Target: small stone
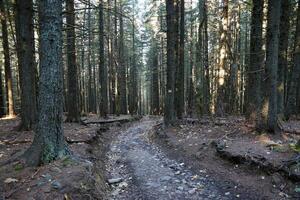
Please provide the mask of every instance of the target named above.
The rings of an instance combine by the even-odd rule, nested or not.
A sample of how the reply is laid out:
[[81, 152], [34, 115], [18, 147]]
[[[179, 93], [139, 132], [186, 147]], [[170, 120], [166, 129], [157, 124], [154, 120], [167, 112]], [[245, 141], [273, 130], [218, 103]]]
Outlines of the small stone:
[[260, 178], [263, 180], [266, 178], [263, 176]]
[[226, 192], [225, 194], [226, 196], [230, 195], [230, 192]]
[[119, 187], [124, 188], [128, 187], [128, 183], [124, 182], [123, 182], [119, 184]]
[[61, 189], [62, 187], [61, 183], [55, 180], [51, 182], [51, 186], [55, 189]]
[[114, 184], [122, 182], [122, 178], [111, 178], [113, 179], [108, 179], [108, 183], [110, 184]]
[[182, 172], [178, 171], [177, 171], [176, 170], [175, 175], [178, 175]]
[[179, 185], [178, 190], [183, 191], [184, 188], [181, 186], [180, 187]]
[[238, 198], [241, 196], [238, 194], [235, 196]]
[[194, 194], [196, 192], [196, 188], [194, 188], [188, 191], [189, 194]]
[[171, 177], [169, 176], [163, 176], [161, 179], [161, 181], [167, 181], [171, 180]]

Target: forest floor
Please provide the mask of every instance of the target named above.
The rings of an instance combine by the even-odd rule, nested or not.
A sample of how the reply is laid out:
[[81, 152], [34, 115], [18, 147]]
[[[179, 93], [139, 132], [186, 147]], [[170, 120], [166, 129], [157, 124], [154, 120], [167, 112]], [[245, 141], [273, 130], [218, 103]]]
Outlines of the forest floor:
[[[260, 134], [256, 133], [251, 125], [247, 124], [243, 118], [237, 117], [228, 117], [226, 118], [215, 118], [189, 119], [181, 122], [174, 128], [164, 129], [162, 126], [157, 128], [155, 133], [152, 134], [152, 138], [164, 151], [169, 157], [185, 163], [202, 176], [206, 174], [227, 190], [227, 194], [233, 194], [241, 199], [300, 199], [300, 163], [290, 163], [290, 166], [285, 162], [295, 157], [297, 153], [291, 144], [296, 143], [300, 136], [300, 121], [293, 121], [283, 124], [284, 129], [283, 133], [274, 135], [270, 134]], [[250, 196], [242, 198], [244, 192]]]
[[135, 117], [125, 116], [116, 117], [112, 116], [108, 119], [100, 119], [95, 115], [90, 115], [82, 119], [87, 125], [72, 124], [68, 123], [64, 124], [65, 137], [74, 155], [41, 167], [33, 168], [23, 168], [22, 163], [16, 162], [5, 164], [6, 161], [27, 149], [33, 138], [33, 132], [21, 132], [15, 131], [20, 119], [0, 119], [0, 199], [60, 199], [122, 199], [126, 200], [145, 199], [237, 199], [300, 199], [300, 174], [299, 163], [284, 165], [286, 161], [298, 154], [291, 144], [299, 139], [300, 122], [296, 121], [283, 124], [285, 131], [281, 134], [273, 135], [256, 133], [251, 126], [239, 117], [188, 119], [178, 122], [177, 126], [170, 128], [163, 127], [161, 117], [146, 116], [139, 120]]
[[[90, 115], [81, 119], [88, 125], [81, 125], [73, 123], [64, 123], [63, 127], [66, 140], [70, 148], [73, 153], [73, 157], [67, 157], [44, 166], [31, 168], [31, 167], [24, 168], [22, 162], [16, 161], [10, 163], [6, 162], [23, 153], [29, 146], [32, 142], [34, 133], [31, 131], [16, 131], [20, 122], [19, 118], [7, 119], [4, 118], [0, 119], [0, 200], [11, 199], [64, 199], [68, 200], [73, 199], [102, 199], [105, 195], [108, 185], [104, 176], [105, 172], [104, 158], [107, 144], [110, 140], [109, 132], [115, 132], [122, 128], [121, 124], [137, 119], [129, 116], [122, 116], [116, 117], [110, 116], [109, 119], [100, 119], [95, 115]], [[107, 135], [102, 134], [107, 131]]]

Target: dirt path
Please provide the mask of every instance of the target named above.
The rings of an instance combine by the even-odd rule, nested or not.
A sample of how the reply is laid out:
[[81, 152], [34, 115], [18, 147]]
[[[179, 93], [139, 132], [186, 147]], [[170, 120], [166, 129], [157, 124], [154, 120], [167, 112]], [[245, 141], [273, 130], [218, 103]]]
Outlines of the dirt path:
[[119, 134], [117, 138], [111, 143], [110, 150], [107, 154], [108, 159], [107, 166], [108, 171], [111, 181], [115, 181], [119, 183], [112, 184], [112, 191], [108, 199], [126, 199], [130, 200], [139, 199], [181, 199], [220, 199], [224, 200], [229, 199], [237, 199], [241, 195], [223, 191], [205, 172], [205, 170], [200, 170], [198, 174], [194, 174], [184, 163], [179, 163], [166, 157], [157, 147], [149, 142], [148, 135], [153, 126], [157, 124], [158, 120], [145, 118], [140, 121], [134, 123], [123, 132]]

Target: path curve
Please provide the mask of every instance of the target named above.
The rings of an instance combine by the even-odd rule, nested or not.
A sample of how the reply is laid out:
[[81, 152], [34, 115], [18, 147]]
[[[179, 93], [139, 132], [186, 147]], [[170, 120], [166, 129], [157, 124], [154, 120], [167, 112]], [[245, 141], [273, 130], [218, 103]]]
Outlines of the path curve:
[[200, 170], [198, 174], [193, 173], [188, 166], [183, 163], [179, 163], [166, 157], [158, 147], [149, 141], [149, 134], [151, 130], [159, 121], [157, 118], [144, 117], [143, 119], [130, 125], [126, 130], [120, 133], [116, 139], [111, 143], [109, 152], [107, 154], [107, 172], [112, 179], [122, 178], [121, 182], [112, 185], [112, 191], [108, 199], [124, 200], [147, 199], [169, 200], [167, 199], [178, 200], [192, 199], [190, 200], [212, 199], [217, 200], [238, 199], [239, 196], [224, 192], [218, 188], [217, 183], [210, 179], [204, 170]]

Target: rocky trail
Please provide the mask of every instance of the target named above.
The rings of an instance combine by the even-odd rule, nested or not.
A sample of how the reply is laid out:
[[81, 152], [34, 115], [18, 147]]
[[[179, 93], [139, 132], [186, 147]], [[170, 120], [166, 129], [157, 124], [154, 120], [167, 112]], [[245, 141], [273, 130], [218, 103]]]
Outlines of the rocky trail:
[[156, 118], [143, 118], [143, 119], [130, 125], [126, 130], [121, 132], [112, 142], [108, 153], [106, 166], [108, 175], [110, 179], [108, 181], [111, 186], [111, 194], [109, 194], [109, 199], [126, 199], [130, 200], [139, 199], [182, 199], [220, 199], [224, 200], [229, 199], [237, 199], [242, 196], [238, 193], [234, 194], [226, 191], [210, 178], [205, 169], [200, 170], [195, 174], [190, 167], [169, 158], [154, 144], [150, 142], [149, 135], [154, 126], [161, 121]]

